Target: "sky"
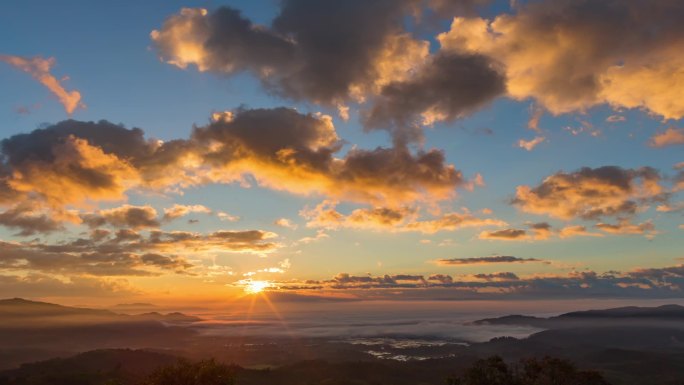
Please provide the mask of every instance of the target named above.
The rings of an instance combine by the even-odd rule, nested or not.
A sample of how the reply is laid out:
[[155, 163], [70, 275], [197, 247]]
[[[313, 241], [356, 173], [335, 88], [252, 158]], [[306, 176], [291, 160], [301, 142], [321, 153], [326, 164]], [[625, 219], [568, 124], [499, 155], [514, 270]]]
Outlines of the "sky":
[[3, 297], [24, 297], [74, 303], [233, 303], [258, 294], [283, 302], [346, 301], [628, 299], [681, 298], [684, 287], [684, 97], [683, 4], [675, 0], [639, 1], [560, 0], [518, 1], [458, 0], [238, 1], [56, 2], [31, 0], [0, 5], [0, 127], [0, 291]]

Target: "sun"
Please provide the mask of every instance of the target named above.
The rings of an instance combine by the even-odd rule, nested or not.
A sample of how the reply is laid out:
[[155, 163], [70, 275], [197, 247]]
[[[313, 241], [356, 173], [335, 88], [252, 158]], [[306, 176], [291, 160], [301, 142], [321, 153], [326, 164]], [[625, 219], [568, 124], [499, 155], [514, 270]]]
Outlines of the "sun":
[[248, 282], [244, 288], [244, 291], [249, 294], [255, 294], [260, 293], [264, 291], [264, 289], [271, 287], [271, 283], [267, 281], [257, 280], [253, 280]]

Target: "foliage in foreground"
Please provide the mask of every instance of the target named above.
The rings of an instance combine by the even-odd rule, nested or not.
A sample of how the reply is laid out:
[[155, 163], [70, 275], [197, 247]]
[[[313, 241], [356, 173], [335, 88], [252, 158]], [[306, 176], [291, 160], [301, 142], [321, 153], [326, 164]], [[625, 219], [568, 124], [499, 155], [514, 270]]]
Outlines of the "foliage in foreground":
[[507, 365], [501, 357], [495, 356], [489, 358], [478, 360], [459, 377], [447, 379], [447, 385], [611, 385], [596, 371], [583, 371], [576, 368], [571, 362], [556, 358], [546, 357], [540, 360], [534, 358], [521, 360], [517, 365]]
[[235, 385], [235, 371], [233, 367], [218, 363], [212, 359], [193, 363], [183, 360], [178, 361], [176, 364], [162, 367], [158, 369], [141, 382], [140, 385]]

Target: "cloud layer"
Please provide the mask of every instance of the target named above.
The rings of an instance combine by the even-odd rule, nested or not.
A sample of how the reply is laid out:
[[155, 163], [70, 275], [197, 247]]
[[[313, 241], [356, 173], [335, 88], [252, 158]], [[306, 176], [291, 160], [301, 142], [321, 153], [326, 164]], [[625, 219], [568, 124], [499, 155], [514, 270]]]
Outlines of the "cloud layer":
[[103, 121], [95, 123], [69, 120], [26, 134], [15, 135], [0, 142], [3, 161], [0, 167], [0, 203], [11, 204], [31, 197], [54, 209], [91, 202], [124, 200], [127, 191], [142, 190], [172, 191], [209, 183], [250, 183], [246, 176], [251, 176], [259, 185], [302, 195], [318, 194], [339, 199], [361, 202], [383, 202], [395, 204], [432, 199], [447, 199], [454, 196], [456, 188], [466, 183], [460, 171], [445, 162], [444, 154], [438, 150], [422, 150], [415, 152], [404, 146], [366, 150], [357, 148], [351, 149], [342, 157], [335, 156], [343, 147], [330, 118], [319, 114], [302, 114], [288, 108], [237, 110], [206, 126], [196, 127], [190, 138], [164, 142], [147, 139], [139, 128], [128, 129]]
[[[684, 285], [684, 266], [676, 265], [659, 268], [640, 268], [622, 272], [614, 271], [602, 273], [591, 271], [574, 271], [569, 273], [540, 276], [535, 275], [523, 276], [509, 272], [486, 273], [461, 276], [452, 276], [443, 274], [423, 275], [396, 274], [392, 275], [353, 275], [342, 273], [326, 280], [312, 280], [297, 282], [277, 282], [268, 291], [292, 291], [304, 294], [315, 292], [332, 294], [336, 292], [343, 291], [353, 298], [363, 299], [523, 299], [610, 298], [622, 297], [639, 298], [677, 298], [681, 296]], [[398, 289], [402, 295], [396, 295]]]
[[393, 208], [387, 207], [360, 208], [354, 210], [348, 215], [343, 214], [336, 210], [336, 202], [330, 201], [325, 201], [315, 207], [302, 210], [300, 214], [308, 220], [307, 227], [334, 229], [346, 228], [351, 229], [366, 229], [378, 231], [405, 232], [417, 232], [431, 234], [443, 231], [453, 231], [467, 227], [505, 226], [506, 222], [493, 218], [480, 218], [466, 211], [461, 213], [455, 212], [444, 213], [435, 216], [431, 219], [420, 219], [418, 210], [406, 207]]

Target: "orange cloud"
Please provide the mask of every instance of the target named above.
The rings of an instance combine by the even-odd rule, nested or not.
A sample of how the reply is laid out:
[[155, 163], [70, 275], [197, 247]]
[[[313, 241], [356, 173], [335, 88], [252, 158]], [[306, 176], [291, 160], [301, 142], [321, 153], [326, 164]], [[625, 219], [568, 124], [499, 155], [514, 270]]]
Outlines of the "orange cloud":
[[[677, 21], [684, 16], [678, 2], [668, 1], [655, 3], [632, 0], [612, 2], [597, 2], [561, 0], [529, 3], [517, 8], [515, 14], [502, 14], [491, 20], [475, 17], [458, 17], [453, 20], [451, 30], [437, 37], [444, 49], [485, 55], [504, 65], [509, 96], [519, 100], [533, 98], [554, 114], [583, 111], [593, 106], [606, 103], [616, 107], [633, 108], [644, 108], [667, 119], [678, 119], [684, 116], [684, 103], [679, 85], [684, 81], [684, 73], [678, 70], [684, 66], [684, 55], [679, 47], [684, 43], [684, 30]], [[653, 25], [659, 26], [658, 33], [653, 32]]]
[[[52, 144], [49, 149], [50, 153], [42, 154], [42, 159], [23, 159], [15, 164], [10, 174], [5, 181], [8, 186], [17, 193], [40, 197], [55, 207], [71, 203], [80, 203], [90, 200], [119, 200], [123, 198], [126, 191], [140, 183], [138, 172], [130, 163], [112, 154], [104, 152], [101, 147], [91, 145], [85, 140], [69, 135], [60, 142]], [[12, 145], [8, 142], [6, 146]]]
[[595, 225], [596, 228], [607, 233], [621, 235], [644, 235], [649, 238], [653, 238], [657, 233], [655, 226], [650, 220], [639, 224], [634, 224], [629, 221], [622, 219], [617, 224], [599, 223]]
[[535, 147], [545, 141], [546, 138], [542, 136], [538, 136], [533, 139], [529, 140], [520, 139], [518, 142], [518, 147], [522, 148], [528, 151], [532, 151]]
[[656, 170], [646, 167], [638, 169], [625, 169], [614, 166], [607, 166], [593, 169], [586, 167], [571, 173], [559, 172], [548, 177], [539, 185], [533, 188], [529, 186], [518, 186], [515, 197], [512, 202], [524, 212], [547, 215], [567, 220], [575, 218], [593, 219], [605, 216], [630, 215], [634, 214], [642, 202], [658, 201], [664, 199], [664, 189], [659, 183], [661, 178]]
[[444, 213], [431, 220], [424, 219], [420, 221], [418, 210], [406, 207], [397, 208], [381, 207], [355, 209], [347, 216], [335, 210], [336, 202], [330, 201], [325, 201], [311, 209], [304, 209], [300, 214], [308, 220], [307, 227], [320, 227], [330, 229], [346, 228], [357, 229], [369, 229], [377, 231], [406, 232], [417, 232], [430, 234], [442, 231], [453, 231], [458, 229], [470, 227], [505, 226], [506, 222], [496, 219], [476, 217], [468, 212], [458, 213]]
[[233, 120], [216, 122], [196, 129], [192, 138], [192, 151], [209, 169], [198, 169], [198, 180], [226, 183], [242, 180], [242, 174], [250, 174], [263, 186], [299, 194], [320, 193], [333, 198], [362, 202], [383, 202], [395, 204], [428, 199], [447, 199], [454, 196], [455, 188], [464, 183], [461, 173], [452, 166], [444, 163], [444, 154], [439, 150], [420, 151], [415, 155], [405, 146], [367, 150], [355, 148], [348, 151], [344, 158], [337, 158], [333, 155], [340, 150], [341, 144], [329, 116], [317, 114], [302, 114], [287, 108], [242, 110], [236, 112]]
[[29, 74], [56, 96], [67, 112], [70, 116], [77, 108], [84, 108], [85, 106], [81, 101], [81, 94], [77, 91], [66, 91], [58, 79], [57, 79], [49, 72], [55, 63], [55, 58], [50, 58], [46, 59], [41, 57], [26, 58], [17, 56], [4, 55], [0, 55], [0, 60], [9, 64]]
[[196, 127], [190, 138], [165, 142], [146, 139], [141, 129], [128, 129], [103, 121], [97, 123], [89, 122], [65, 121], [49, 127], [6, 139], [2, 151], [6, 159], [0, 171], [0, 200], [11, 204], [28, 196], [42, 200], [54, 207], [105, 200], [125, 200], [127, 192], [134, 189], [173, 192], [181, 192], [184, 188], [212, 183], [240, 183], [246, 186], [254, 180], [261, 186], [303, 195], [321, 194], [332, 198], [365, 203], [405, 204], [409, 202], [442, 200], [454, 197], [456, 188], [467, 185], [461, 173], [452, 165], [446, 163], [444, 153], [436, 149], [412, 151], [406, 145], [368, 150], [353, 148], [342, 157], [335, 156], [343, 147], [329, 116], [318, 114], [302, 114], [288, 108], [236, 110], [231, 118], [217, 120], [204, 127]]
[[653, 147], [663, 147], [675, 145], [680, 145], [684, 144], [684, 129], [679, 128], [669, 127], [664, 131], [660, 133], [655, 134], [650, 140], [649, 144]]
[[292, 220], [285, 218], [277, 218], [273, 223], [277, 226], [294, 230], [298, 227]]
[[187, 215], [191, 213], [198, 213], [211, 214], [212, 210], [205, 206], [201, 205], [185, 205], [175, 204], [170, 208], [164, 209], [164, 220], [170, 221]]
[[37, 202], [29, 201], [19, 202], [19, 203], [0, 214], [0, 225], [15, 229], [21, 229], [17, 235], [24, 236], [30, 236], [39, 233], [48, 233], [63, 230], [62, 220], [67, 218], [60, 218], [60, 216], [65, 217], [64, 213], [51, 213], [43, 209]]
[[578, 236], [599, 237], [603, 237], [603, 234], [599, 233], [589, 232], [586, 227], [578, 225], [573, 226], [567, 226], [561, 229], [559, 233], [560, 238], [568, 238]]

